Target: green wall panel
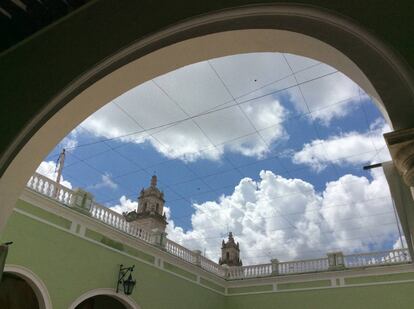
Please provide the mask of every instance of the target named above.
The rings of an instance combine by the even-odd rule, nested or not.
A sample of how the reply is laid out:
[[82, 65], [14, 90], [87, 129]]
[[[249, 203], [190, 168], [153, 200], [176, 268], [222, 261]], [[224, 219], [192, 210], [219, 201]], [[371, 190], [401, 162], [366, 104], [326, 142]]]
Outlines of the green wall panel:
[[[30, 269], [44, 281], [52, 298], [53, 308], [65, 309], [78, 297], [88, 291], [98, 288], [114, 288], [120, 263], [126, 266], [135, 265], [134, 276], [137, 284], [132, 296], [143, 309], [180, 308], [248, 309], [299, 308], [321, 309], [326, 308], [376, 308], [413, 308], [414, 298], [414, 282], [386, 284], [352, 287], [329, 288], [330, 280], [323, 280], [278, 284], [278, 293], [272, 293], [272, 285], [228, 288], [228, 296], [221, 295], [225, 288], [205, 278], [200, 278], [200, 283], [209, 289], [196, 284], [197, 275], [164, 261], [165, 269], [186, 278], [182, 278], [96, 243], [101, 242], [114, 248], [120, 245], [126, 254], [154, 263], [154, 257], [138, 250], [104, 236], [92, 230], [86, 231], [86, 235], [96, 242], [92, 242], [78, 236], [38, 221], [16, 211], [12, 216], [5, 231], [0, 236], [0, 241], [14, 241], [9, 253], [7, 263], [21, 265]], [[387, 281], [414, 280], [414, 272], [398, 274], [347, 278], [345, 283], [352, 284], [377, 283]], [[35, 208], [20, 202], [20, 209], [30, 210], [32, 214], [41, 212], [32, 212]], [[317, 288], [313, 290], [293, 291], [302, 288]], [[258, 292], [269, 292], [256, 294], [234, 295], [240, 293], [256, 293]]]
[[115, 288], [119, 265], [135, 265], [134, 278], [137, 282], [132, 296], [143, 309], [180, 308], [211, 308], [224, 309], [224, 296], [184, 279], [178, 277], [104, 247], [40, 222], [18, 213], [14, 213], [10, 219], [5, 230], [0, 236], [0, 241], [14, 241], [8, 256], [7, 263], [25, 266], [38, 275], [45, 282], [51, 296], [54, 309], [66, 309], [78, 297], [88, 291], [98, 288]]
[[404, 284], [399, 284], [368, 286], [349, 288], [331, 288], [308, 291], [296, 291], [288, 292], [268, 293], [252, 295], [226, 296], [226, 304], [228, 309], [328, 309], [386, 309], [391, 308], [406, 309], [410, 309], [414, 308], [414, 283], [408, 283]]
[[327, 287], [331, 285], [331, 284], [330, 280], [318, 280], [316, 281], [296, 282], [292, 283], [288, 283], [278, 284], [277, 287], [278, 290], [300, 289], [308, 288]]
[[151, 255], [145, 253], [141, 251], [126, 245], [124, 245], [124, 252], [139, 258], [148, 262], [153, 263], [155, 262], [155, 257]]
[[217, 284], [213, 282], [202, 277], [200, 279], [200, 283], [206, 286], [218, 291], [222, 293], [225, 293], [225, 289], [224, 287]]
[[164, 262], [164, 269], [175, 273], [185, 277], [191, 280], [195, 281], [197, 280], [197, 276], [196, 275], [185, 270], [181, 268], [171, 264], [167, 262]]
[[232, 288], [228, 288], [228, 294], [248, 293], [263, 292], [267, 291], [271, 291], [273, 290], [273, 286], [271, 285], [261, 285], [257, 286], [241, 287]]
[[89, 238], [96, 241], [100, 242], [103, 244], [113, 248], [117, 250], [122, 251], [126, 253], [134, 256], [154, 264], [155, 259], [154, 256], [145, 253], [141, 251], [131, 247], [123, 244], [117, 241], [111, 239], [95, 231], [88, 229], [86, 229], [85, 233], [85, 237]]
[[384, 282], [395, 281], [410, 280], [414, 280], [414, 271], [409, 273], [392, 274], [371, 276], [355, 277], [345, 278], [345, 284], [360, 284], [369, 283]]
[[64, 218], [60, 216], [56, 215], [44, 210], [34, 206], [24, 201], [20, 200], [16, 203], [16, 208], [20, 209], [35, 216], [47, 221], [51, 223], [67, 229], [70, 229], [71, 223], [71, 221]]

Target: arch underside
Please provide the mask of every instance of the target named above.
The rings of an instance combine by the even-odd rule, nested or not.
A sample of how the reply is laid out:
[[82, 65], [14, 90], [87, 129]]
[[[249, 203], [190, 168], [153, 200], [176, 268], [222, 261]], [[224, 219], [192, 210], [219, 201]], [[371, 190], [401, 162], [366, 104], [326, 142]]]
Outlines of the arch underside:
[[110, 288], [99, 288], [87, 292], [77, 298], [69, 307], [69, 309], [76, 309], [77, 306], [84, 302], [84, 301], [97, 296], [106, 296], [111, 297], [118, 301], [123, 305], [124, 305], [126, 309], [140, 309], [140, 308], [133, 299], [121, 293], [117, 293], [114, 289]]
[[37, 299], [39, 303], [39, 309], [53, 309], [49, 293], [47, 288], [43, 281], [34, 273], [30, 270], [22, 266], [18, 265], [14, 265], [6, 264], [4, 270], [5, 273], [9, 273], [17, 276], [23, 279], [32, 289], [35, 294]]
[[[138, 41], [132, 36], [127, 46], [113, 46], [112, 50], [122, 49], [117, 53], [99, 55], [92, 62], [88, 71], [81, 66], [68, 69], [67, 61], [76, 63], [76, 59], [63, 58], [61, 54], [52, 61], [62, 62], [62, 66], [54, 64], [53, 69], [54, 74], [38, 76], [43, 82], [50, 85], [50, 89], [42, 94], [43, 109], [37, 112], [30, 124], [23, 129], [0, 159], [2, 177], [0, 184], [0, 195], [3, 201], [0, 211], [0, 230], [3, 228], [16, 201], [27, 180], [38, 164], [55, 145], [69, 132], [92, 113], [121, 94], [138, 85], [155, 77], [186, 65], [213, 58], [242, 53], [261, 52], [280, 52], [296, 54], [315, 59], [334, 67], [349, 77], [374, 98], [386, 118], [394, 129], [413, 127], [414, 104], [411, 77], [396, 56], [374, 38], [353, 24], [335, 15], [310, 7], [283, 5], [247, 7], [223, 11], [189, 20]], [[66, 82], [56, 83], [52, 82], [54, 75], [66, 75]], [[61, 38], [52, 37], [48, 42], [48, 46], [61, 43]], [[12, 94], [8, 100], [19, 100], [20, 92]], [[47, 32], [32, 41], [43, 40], [47, 37]], [[30, 67], [32, 59], [21, 59]], [[27, 92], [32, 85], [28, 81], [25, 89], [21, 90]], [[35, 70], [29, 74], [41, 74]], [[22, 103], [29, 104], [30, 100]]]

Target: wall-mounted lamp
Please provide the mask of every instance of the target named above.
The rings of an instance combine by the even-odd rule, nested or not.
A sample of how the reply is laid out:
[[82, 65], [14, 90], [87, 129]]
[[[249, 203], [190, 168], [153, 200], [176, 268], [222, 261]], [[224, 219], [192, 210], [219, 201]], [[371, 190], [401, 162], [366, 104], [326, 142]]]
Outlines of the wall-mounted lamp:
[[[123, 268], [123, 266], [121, 263], [120, 267], [118, 277], [116, 293], [120, 292], [119, 291], [119, 286], [123, 284], [124, 293], [125, 295], [129, 295], [133, 293], [132, 292], [136, 283], [136, 280], [133, 280], [132, 275], [135, 265], [128, 267]], [[129, 275], [127, 279], [123, 279], [128, 275], [129, 272]]]

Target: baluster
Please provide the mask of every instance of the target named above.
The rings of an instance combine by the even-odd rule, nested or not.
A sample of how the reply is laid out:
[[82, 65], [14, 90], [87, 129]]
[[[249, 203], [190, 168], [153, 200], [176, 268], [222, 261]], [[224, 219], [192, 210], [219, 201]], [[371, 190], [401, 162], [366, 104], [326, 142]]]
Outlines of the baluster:
[[51, 184], [49, 187], [49, 189], [48, 196], [53, 197], [53, 196], [55, 192], [56, 185], [55, 184]]
[[33, 180], [33, 184], [32, 189], [35, 189], [33, 190], [38, 191], [37, 188], [39, 180], [39, 179], [36, 175]]
[[99, 217], [99, 208], [97, 208], [94, 204], [94, 217], [98, 219]]
[[27, 187], [32, 188], [33, 178], [34, 178], [32, 175], [27, 183]]
[[37, 191], [41, 193], [42, 193], [44, 183], [43, 179], [40, 179], [38, 183], [38, 186]]
[[50, 196], [51, 196], [49, 193], [51, 189], [52, 186], [50, 182], [47, 182], [45, 186], [45, 195], [49, 197]]

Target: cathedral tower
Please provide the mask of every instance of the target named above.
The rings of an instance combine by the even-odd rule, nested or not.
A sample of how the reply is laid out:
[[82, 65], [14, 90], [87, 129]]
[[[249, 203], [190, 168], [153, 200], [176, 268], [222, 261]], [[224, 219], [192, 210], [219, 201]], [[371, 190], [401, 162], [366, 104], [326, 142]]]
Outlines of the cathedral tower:
[[123, 213], [127, 221], [136, 223], [139, 227], [145, 230], [151, 231], [155, 229], [164, 232], [167, 224], [166, 217], [163, 209], [165, 204], [164, 195], [162, 191], [157, 188], [157, 177], [154, 175], [151, 180], [150, 187], [141, 190], [140, 195], [138, 199], [138, 206], [137, 210], [127, 213]]
[[240, 259], [240, 254], [239, 243], [235, 243], [232, 232], [230, 232], [228, 236], [228, 240], [226, 243], [223, 239], [222, 244], [222, 256], [219, 260], [219, 264], [222, 265], [224, 264], [228, 266], [242, 266], [242, 262]]

